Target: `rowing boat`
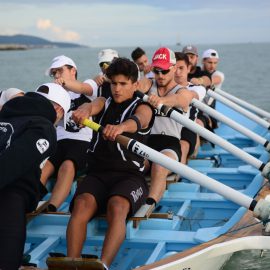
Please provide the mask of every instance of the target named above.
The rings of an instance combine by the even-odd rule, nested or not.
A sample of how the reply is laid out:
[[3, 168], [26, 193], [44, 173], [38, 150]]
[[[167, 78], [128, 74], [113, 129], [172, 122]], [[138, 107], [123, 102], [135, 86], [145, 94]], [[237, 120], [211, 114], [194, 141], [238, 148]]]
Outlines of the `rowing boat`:
[[[150, 269], [183, 270], [212, 269], [219, 270], [235, 251], [247, 249], [270, 249], [270, 241], [262, 233], [264, 226], [261, 221], [253, 217], [252, 213], [242, 206], [212, 191], [211, 186], [205, 186], [197, 183], [184, 176], [181, 182], [176, 181], [176, 177], [169, 182], [162, 199], [150, 215], [143, 217], [130, 219], [127, 223], [126, 238], [118, 254], [110, 268], [123, 270], [134, 269], [143, 270]], [[264, 197], [270, 192], [263, 176], [257, 168], [247, 163], [218, 146], [214, 148], [209, 144], [205, 144], [199, 151], [198, 159], [189, 161], [189, 166], [195, 169], [203, 175], [214, 179], [222, 184], [240, 192], [238, 193], [252, 198], [259, 194]], [[74, 184], [70, 195], [60, 208], [58, 214], [39, 214], [30, 220], [27, 227], [27, 239], [24, 253], [29, 255], [30, 261], [43, 269], [47, 268], [46, 260], [50, 252], [59, 253], [66, 253], [66, 229], [69, 218], [68, 206], [76, 188], [76, 184]], [[216, 133], [257, 159], [264, 164], [268, 163], [269, 155], [263, 146], [256, 143], [247, 137], [221, 123]], [[88, 224], [86, 241], [83, 250], [84, 254], [100, 255], [107, 224], [104, 217], [97, 217]], [[265, 138], [269, 137], [267, 129], [221, 103], [217, 101], [217, 110], [252, 130]]]

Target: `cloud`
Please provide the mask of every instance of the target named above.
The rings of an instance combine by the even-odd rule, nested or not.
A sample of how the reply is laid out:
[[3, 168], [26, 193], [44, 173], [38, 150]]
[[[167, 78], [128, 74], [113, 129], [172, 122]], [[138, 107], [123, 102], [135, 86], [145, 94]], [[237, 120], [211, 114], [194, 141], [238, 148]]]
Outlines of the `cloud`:
[[55, 38], [59, 40], [70, 41], [76, 41], [80, 40], [80, 36], [77, 32], [69, 30], [67, 30], [53, 24], [53, 22], [49, 19], [45, 19], [41, 18], [37, 20], [36, 26], [39, 30], [48, 31], [52, 33]]
[[37, 28], [42, 30], [46, 30], [52, 27], [52, 23], [51, 20], [47, 19], [39, 19], [37, 22]]

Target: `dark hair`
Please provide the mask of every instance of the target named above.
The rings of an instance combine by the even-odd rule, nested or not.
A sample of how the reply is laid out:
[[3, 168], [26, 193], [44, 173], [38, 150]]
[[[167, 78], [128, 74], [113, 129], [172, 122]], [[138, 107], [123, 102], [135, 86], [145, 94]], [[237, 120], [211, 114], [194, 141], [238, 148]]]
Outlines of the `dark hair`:
[[136, 49], [132, 51], [131, 56], [133, 60], [134, 61], [135, 61], [141, 57], [141, 56], [145, 55], [145, 51], [139, 47], [136, 48]]
[[189, 59], [187, 55], [187, 54], [180, 52], [175, 52], [175, 56], [176, 60], [177, 61], [181, 60], [185, 62], [188, 67], [190, 64]]
[[138, 68], [136, 64], [130, 60], [126, 58], [123, 58], [119, 57], [121, 58], [117, 58], [111, 62], [110, 66], [107, 68], [106, 73], [107, 77], [111, 80], [113, 76], [118, 75], [124, 75], [134, 83], [135, 82], [138, 80], [138, 76], [139, 72]]

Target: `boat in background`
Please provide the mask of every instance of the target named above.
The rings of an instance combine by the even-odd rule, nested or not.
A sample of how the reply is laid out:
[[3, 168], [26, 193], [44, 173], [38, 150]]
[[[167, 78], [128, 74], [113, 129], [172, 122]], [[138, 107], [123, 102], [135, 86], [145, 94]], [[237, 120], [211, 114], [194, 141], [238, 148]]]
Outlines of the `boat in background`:
[[[202, 186], [192, 182], [185, 178], [179, 183], [177, 177], [173, 177], [168, 183], [163, 197], [154, 210], [147, 217], [138, 219], [130, 219], [127, 223], [126, 238], [110, 268], [112, 270], [128, 270], [132, 269], [145, 270], [150, 269], [183, 270], [220, 269], [232, 254], [236, 251], [246, 249], [270, 249], [270, 242], [266, 236], [262, 236], [263, 224], [254, 218], [247, 209], [225, 199], [221, 196]], [[250, 197], [254, 197], [259, 193], [264, 196], [270, 192], [268, 185], [261, 190], [266, 181], [258, 169], [246, 164], [241, 160], [217, 146], [213, 148], [210, 144], [206, 144], [199, 150], [198, 159], [189, 161], [189, 166]], [[39, 268], [46, 269], [46, 260], [51, 252], [56, 253], [66, 253], [66, 229], [69, 218], [68, 206], [76, 188], [76, 184], [74, 184], [70, 195], [60, 208], [58, 214], [40, 214], [31, 219], [27, 226], [27, 240], [25, 246], [25, 254], [29, 256], [30, 262], [36, 264]], [[238, 146], [265, 163], [269, 161], [269, 153], [261, 146], [221, 123], [216, 132], [227, 140]], [[97, 217], [88, 223], [87, 236], [82, 253], [100, 256], [107, 224], [104, 217]], [[264, 128], [217, 101], [217, 110], [226, 115], [264, 137], [269, 137], [268, 131]], [[49, 194], [44, 199], [48, 199]]]

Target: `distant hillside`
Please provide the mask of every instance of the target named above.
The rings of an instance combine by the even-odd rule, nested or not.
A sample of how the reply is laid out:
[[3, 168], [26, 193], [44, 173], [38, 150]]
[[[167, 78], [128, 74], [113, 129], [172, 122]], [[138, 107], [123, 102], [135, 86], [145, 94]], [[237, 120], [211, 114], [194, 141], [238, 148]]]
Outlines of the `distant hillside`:
[[54, 42], [41, 38], [33, 36], [27, 35], [14, 35], [12, 36], [0, 35], [0, 49], [4, 48], [8, 49], [10, 46], [11, 50], [13, 48], [26, 48], [24, 49], [32, 48], [53, 47], [67, 48], [67, 47], [71, 48], [72, 47], [86, 47], [81, 45], [73, 43], [61, 42]]

